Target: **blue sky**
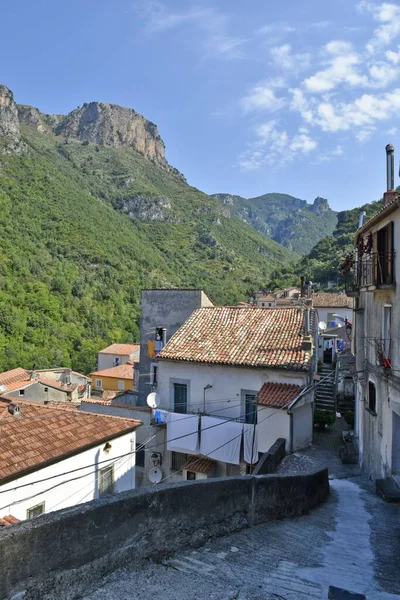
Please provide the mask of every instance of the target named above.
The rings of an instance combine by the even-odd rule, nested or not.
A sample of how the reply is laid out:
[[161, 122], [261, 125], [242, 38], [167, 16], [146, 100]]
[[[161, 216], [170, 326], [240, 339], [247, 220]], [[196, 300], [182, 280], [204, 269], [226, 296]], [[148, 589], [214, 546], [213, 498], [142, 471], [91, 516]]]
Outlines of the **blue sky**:
[[332, 207], [341, 211], [381, 197], [385, 184], [385, 145], [390, 142], [395, 145], [400, 134], [400, 3], [363, 0], [285, 0], [247, 0], [69, 0], [65, 2], [21, 0], [1, 7], [2, 51], [0, 58], [0, 81], [12, 89], [17, 102], [33, 105], [48, 113], [65, 113], [86, 101], [99, 100], [130, 106], [157, 124], [167, 147], [167, 160], [185, 174], [189, 183], [209, 193], [228, 192], [250, 197], [269, 192], [289, 193], [311, 201], [318, 195], [328, 198]]

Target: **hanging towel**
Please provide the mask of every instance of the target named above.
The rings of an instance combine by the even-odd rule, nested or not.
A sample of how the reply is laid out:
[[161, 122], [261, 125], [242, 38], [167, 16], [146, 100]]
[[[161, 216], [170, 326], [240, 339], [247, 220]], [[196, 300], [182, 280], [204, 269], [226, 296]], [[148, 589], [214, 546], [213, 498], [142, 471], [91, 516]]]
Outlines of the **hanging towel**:
[[147, 342], [148, 354], [149, 358], [154, 358], [155, 354], [155, 342], [152, 340], [148, 340]]
[[200, 454], [204, 455], [218, 461], [239, 465], [240, 463], [240, 455], [241, 441], [243, 429], [243, 424], [241, 423], [210, 417], [201, 417], [201, 441]]
[[[254, 425], [250, 424], [244, 424], [244, 459], [246, 463], [251, 464], [258, 462], [258, 440], [257, 436], [258, 430], [257, 425], [254, 432]], [[253, 437], [254, 439], [254, 446], [253, 443]]]
[[169, 413], [167, 421], [167, 450], [172, 451], [191, 454], [198, 454], [199, 442], [198, 430], [199, 424], [199, 415], [187, 415], [180, 413]]

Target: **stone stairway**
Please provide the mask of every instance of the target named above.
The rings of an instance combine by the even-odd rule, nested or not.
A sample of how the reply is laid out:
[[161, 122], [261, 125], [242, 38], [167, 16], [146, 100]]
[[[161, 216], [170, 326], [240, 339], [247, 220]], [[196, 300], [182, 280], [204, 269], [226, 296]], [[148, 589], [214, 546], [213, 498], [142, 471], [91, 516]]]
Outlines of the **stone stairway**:
[[323, 363], [318, 372], [321, 379], [317, 386], [315, 394], [315, 408], [318, 410], [324, 410], [332, 412], [336, 412], [335, 389], [334, 382], [335, 384], [335, 373], [334, 366], [328, 363]]

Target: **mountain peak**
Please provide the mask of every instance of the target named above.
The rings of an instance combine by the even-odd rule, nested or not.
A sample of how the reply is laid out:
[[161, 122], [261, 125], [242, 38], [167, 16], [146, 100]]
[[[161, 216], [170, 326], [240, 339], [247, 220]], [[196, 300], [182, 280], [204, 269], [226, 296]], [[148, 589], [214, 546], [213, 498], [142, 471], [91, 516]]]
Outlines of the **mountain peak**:
[[161, 166], [166, 166], [165, 151], [165, 146], [158, 131], [157, 126], [132, 109], [112, 104], [100, 102], [89, 102], [71, 112], [62, 119], [55, 128], [56, 135], [73, 138], [103, 146], [120, 147], [133, 147], [149, 159]]
[[315, 198], [315, 199], [311, 209], [315, 214], [320, 215], [328, 211], [330, 208], [329, 204], [327, 199], [320, 197]]

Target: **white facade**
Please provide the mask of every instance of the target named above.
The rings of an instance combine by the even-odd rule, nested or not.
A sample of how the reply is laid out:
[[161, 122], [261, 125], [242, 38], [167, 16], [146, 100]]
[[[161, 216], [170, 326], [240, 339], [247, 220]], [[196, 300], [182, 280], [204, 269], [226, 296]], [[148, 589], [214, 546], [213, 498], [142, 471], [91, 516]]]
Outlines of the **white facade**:
[[129, 361], [134, 362], [136, 353], [126, 354], [115, 354], [99, 352], [98, 355], [98, 359], [97, 370], [99, 371], [111, 368], [120, 365], [125, 364]]
[[[0, 486], [0, 497], [1, 515], [10, 514], [18, 519], [23, 520], [30, 517], [28, 511], [44, 504], [44, 513], [50, 512], [92, 500], [99, 497], [102, 485], [108, 480], [110, 473], [105, 473], [104, 468], [113, 468], [113, 492], [120, 492], [135, 489], [135, 453], [130, 454], [121, 458], [117, 458], [132, 452], [136, 446], [136, 435], [134, 431], [110, 440], [110, 449], [105, 452], [105, 443], [33, 472]], [[68, 472], [85, 467], [81, 470], [72, 473]]]
[[[266, 369], [243, 368], [223, 365], [204, 365], [200, 364], [168, 361], [158, 361], [158, 381], [157, 390], [161, 400], [160, 408], [174, 412], [174, 383], [187, 385], [187, 412], [206, 412], [212, 415], [234, 419], [240, 418], [245, 420], [246, 411], [245, 404], [245, 394], [257, 394], [265, 382], [295, 384], [303, 387], [307, 385], [309, 374], [305, 372], [295, 372]], [[259, 405], [257, 407], [257, 427], [258, 449], [260, 453], [266, 452], [279, 437], [286, 438], [286, 451], [291, 451], [307, 445], [312, 441], [313, 393], [311, 392], [293, 408], [292, 414], [288, 414], [287, 409], [280, 409]], [[216, 440], [218, 440], [218, 433], [216, 428]]]
[[335, 323], [334, 327], [344, 322], [339, 319], [334, 319], [333, 314], [339, 315], [343, 319], [347, 318], [349, 322], [353, 320], [353, 311], [351, 308], [325, 307], [316, 307], [318, 322], [323, 321], [327, 324], [328, 329], [332, 328], [332, 323]]
[[[400, 296], [400, 258], [399, 254], [400, 210], [395, 204], [395, 210], [373, 223], [363, 234], [365, 238], [371, 231], [374, 237], [373, 251], [376, 251], [377, 237], [383, 229], [393, 223], [394, 232], [393, 239], [394, 250], [398, 252], [394, 264], [395, 279], [393, 285], [361, 286], [359, 295], [356, 299], [356, 306], [354, 330], [354, 347], [356, 358], [357, 381], [356, 392], [356, 434], [358, 438], [361, 465], [370, 477], [375, 479], [388, 477], [394, 475], [400, 477]], [[383, 348], [390, 359], [390, 369], [385, 368], [379, 355]], [[389, 327], [385, 320], [388, 310], [391, 316]], [[372, 397], [374, 389], [376, 402], [374, 410]], [[365, 255], [361, 261], [369, 261], [369, 256]]]

